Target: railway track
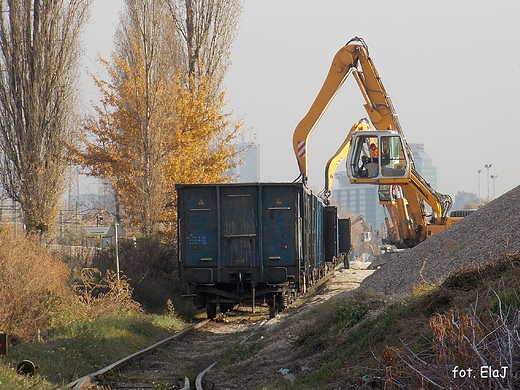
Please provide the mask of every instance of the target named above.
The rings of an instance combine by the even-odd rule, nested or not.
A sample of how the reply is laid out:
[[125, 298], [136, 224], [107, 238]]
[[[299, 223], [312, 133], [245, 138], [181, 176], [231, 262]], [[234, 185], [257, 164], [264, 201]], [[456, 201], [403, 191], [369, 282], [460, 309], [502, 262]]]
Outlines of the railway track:
[[[324, 278], [308, 296], [302, 297], [299, 304], [275, 319], [269, 319], [269, 306], [257, 307], [256, 313], [251, 313], [251, 307], [239, 307], [223, 316], [219, 316], [213, 321], [204, 321], [150, 347], [112, 364], [94, 373], [85, 376], [69, 384], [64, 388], [106, 390], [123, 390], [152, 389], [156, 390], [191, 389], [203, 390], [204, 381], [210, 390], [231, 387], [237, 384], [227, 382], [230, 378], [256, 385], [269, 377], [275, 381], [282, 376], [278, 371], [286, 366], [291, 359], [291, 339], [297, 337], [302, 327], [306, 327], [305, 320], [294, 322], [294, 330], [282, 325], [281, 332], [274, 329], [293, 315], [300, 316], [308, 309], [327, 300], [341, 292], [355, 289], [363, 278], [374, 271], [354, 267], [333, 273], [331, 278]], [[256, 355], [259, 351], [263, 351], [253, 378], [246, 374], [240, 379], [236, 379], [236, 364]], [[266, 359], [266, 352], [262, 348], [269, 346]]]
[[84, 376], [60, 388], [79, 390], [93, 389], [98, 390], [113, 390], [178, 389], [187, 390], [192, 389], [203, 390], [203, 377], [233, 345], [247, 339], [261, 326], [262, 322], [238, 323], [233, 318], [229, 323], [225, 316], [221, 316], [215, 321], [205, 320], [182, 330], [176, 334], [149, 347], [125, 357], [97, 371]]

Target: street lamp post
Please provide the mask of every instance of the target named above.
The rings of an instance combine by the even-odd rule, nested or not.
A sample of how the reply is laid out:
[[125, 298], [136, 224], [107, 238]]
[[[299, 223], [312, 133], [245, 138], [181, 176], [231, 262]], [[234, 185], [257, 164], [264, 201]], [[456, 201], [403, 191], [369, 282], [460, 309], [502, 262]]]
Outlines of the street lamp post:
[[489, 202], [490, 198], [490, 191], [489, 180], [490, 178], [489, 171], [492, 165], [493, 164], [486, 164], [485, 167], [487, 170], [487, 202]]
[[498, 176], [499, 175], [492, 175], [490, 176], [493, 181], [493, 199], [495, 199], [495, 181]]
[[481, 200], [480, 181], [480, 175], [482, 171], [480, 168], [477, 172], [478, 174], [478, 205], [480, 205], [482, 203]]
[[116, 267], [117, 277], [118, 283], [120, 280], [120, 275], [119, 260], [118, 241], [118, 228], [119, 224], [116, 222], [114, 223], [115, 239], [115, 249], [116, 263]]

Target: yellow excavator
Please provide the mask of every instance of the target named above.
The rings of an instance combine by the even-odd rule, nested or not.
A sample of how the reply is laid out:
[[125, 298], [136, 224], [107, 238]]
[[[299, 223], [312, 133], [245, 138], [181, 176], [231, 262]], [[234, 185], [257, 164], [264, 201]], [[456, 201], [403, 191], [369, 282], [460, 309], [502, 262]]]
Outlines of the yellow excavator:
[[379, 250], [377, 246], [374, 242], [372, 235], [372, 231], [371, 229], [362, 215], [358, 215], [355, 219], [351, 221], [351, 226], [352, 230], [357, 224], [360, 224], [362, 230], [359, 239], [359, 246], [368, 246], [368, 250], [365, 248], [364, 252], [368, 253], [372, 257], [379, 255]]
[[[325, 172], [324, 200], [328, 203], [335, 171], [339, 163], [347, 156], [347, 173], [352, 184], [372, 184], [379, 185], [379, 201], [389, 213], [385, 220], [387, 231], [387, 243], [400, 248], [413, 247], [432, 235], [443, 230], [461, 218], [449, 218], [448, 213], [453, 201], [450, 196], [438, 192], [415, 170], [412, 152], [406, 140], [391, 100], [385, 89], [372, 61], [366, 44], [362, 38], [354, 37], [336, 53], [323, 85], [305, 117], [298, 124], [293, 135], [293, 146], [303, 183], [307, 182], [308, 171], [307, 158], [307, 145], [310, 134], [349, 75], [354, 77], [365, 101], [364, 107], [368, 115], [368, 119], [363, 119], [353, 125], [343, 143], [338, 150], [328, 161]], [[427, 204], [431, 210], [427, 211]]]

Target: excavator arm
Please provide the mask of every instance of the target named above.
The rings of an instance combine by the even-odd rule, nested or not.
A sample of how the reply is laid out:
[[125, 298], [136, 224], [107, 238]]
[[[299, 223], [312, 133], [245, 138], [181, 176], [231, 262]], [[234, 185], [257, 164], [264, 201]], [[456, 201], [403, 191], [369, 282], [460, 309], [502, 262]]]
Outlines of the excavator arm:
[[399, 122], [389, 96], [386, 92], [368, 52], [368, 48], [362, 38], [354, 37], [342, 48], [335, 55], [323, 85], [308, 112], [296, 127], [293, 136], [293, 147], [298, 163], [303, 182], [307, 181], [308, 172], [307, 157], [307, 146], [310, 135], [322, 116], [348, 76], [352, 73], [357, 82], [365, 101], [364, 107], [373, 126], [379, 130], [391, 128], [397, 131], [403, 136]]
[[368, 130], [370, 126], [366, 118], [364, 118], [352, 126], [347, 136], [337, 151], [328, 161], [326, 165], [325, 174], [325, 181], [324, 198], [328, 204], [328, 199], [330, 195], [332, 188], [332, 183], [334, 178], [334, 174], [336, 170], [339, 165], [343, 160], [347, 154], [350, 146], [351, 136], [354, 131], [364, 130]]
[[[372, 171], [373, 176], [351, 176], [351, 183], [390, 185], [399, 186], [402, 199], [379, 202], [391, 213], [394, 223], [393, 230], [402, 246], [413, 246], [424, 240], [429, 235], [441, 230], [449, 225], [448, 213], [452, 203], [451, 197], [437, 192], [430, 185], [415, 169], [411, 150], [406, 140], [390, 97], [387, 93], [379, 76], [363, 39], [355, 37], [342, 48], [335, 55], [323, 85], [307, 113], [297, 126], [293, 135], [293, 146], [303, 183], [307, 183], [308, 169], [308, 140], [313, 130], [347, 78], [352, 74], [356, 81], [365, 101], [364, 107], [375, 130], [385, 130], [387, 134], [397, 134], [401, 141], [403, 153], [410, 165], [402, 164], [405, 160], [400, 157], [386, 155], [386, 159], [394, 161], [390, 169], [383, 165], [382, 158], [373, 165], [377, 166], [376, 171]], [[352, 151], [352, 145], [355, 141], [355, 133], [363, 134], [371, 126], [366, 122], [361, 121], [352, 126], [344, 142], [327, 163], [325, 174], [325, 201], [328, 202], [335, 170], [346, 154]], [[425, 204], [429, 205], [432, 211], [431, 216], [426, 215]], [[360, 138], [362, 142], [370, 137], [368, 132]], [[353, 160], [348, 163], [351, 169], [358, 162]], [[383, 132], [374, 131], [382, 137]]]

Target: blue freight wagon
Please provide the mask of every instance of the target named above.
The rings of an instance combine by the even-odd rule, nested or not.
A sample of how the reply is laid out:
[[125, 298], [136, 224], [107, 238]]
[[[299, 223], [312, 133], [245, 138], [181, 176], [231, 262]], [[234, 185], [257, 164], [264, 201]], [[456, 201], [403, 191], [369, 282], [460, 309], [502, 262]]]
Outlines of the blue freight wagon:
[[205, 307], [209, 318], [214, 318], [219, 305], [221, 313], [230, 310], [238, 303], [245, 302], [255, 305], [261, 303], [269, 304], [271, 318], [285, 308], [311, 285], [322, 277], [334, 265], [343, 258], [350, 248], [350, 220], [338, 220], [336, 207], [327, 206], [301, 183], [254, 183], [242, 184], [230, 183], [226, 184], [204, 184], [176, 185], [178, 204], [179, 264], [183, 281], [188, 285], [195, 304], [200, 309]]

